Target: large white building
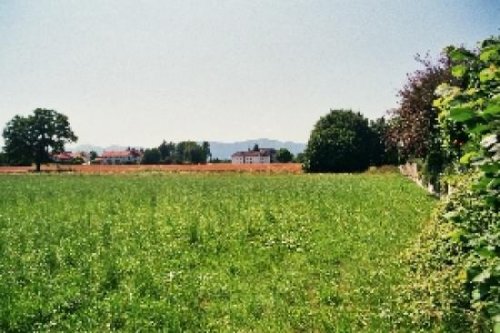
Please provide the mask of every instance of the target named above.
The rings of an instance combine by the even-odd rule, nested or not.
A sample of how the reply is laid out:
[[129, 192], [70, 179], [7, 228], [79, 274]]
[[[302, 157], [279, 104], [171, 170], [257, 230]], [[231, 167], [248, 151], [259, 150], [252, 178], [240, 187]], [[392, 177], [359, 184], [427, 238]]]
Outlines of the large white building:
[[240, 151], [235, 153], [231, 155], [232, 164], [268, 164], [276, 161], [276, 150], [271, 148], [263, 148], [258, 150]]
[[101, 156], [101, 164], [135, 164], [140, 163], [142, 156], [142, 152], [139, 150], [133, 148], [122, 151], [104, 151]]

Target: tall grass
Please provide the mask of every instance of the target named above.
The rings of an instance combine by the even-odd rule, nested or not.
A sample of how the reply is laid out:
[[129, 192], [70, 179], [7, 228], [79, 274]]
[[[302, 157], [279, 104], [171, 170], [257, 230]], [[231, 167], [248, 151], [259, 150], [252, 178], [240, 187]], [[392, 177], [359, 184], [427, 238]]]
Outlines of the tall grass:
[[408, 247], [435, 203], [423, 191], [396, 174], [364, 175], [181, 175], [137, 174], [117, 176], [36, 175], [0, 176], [0, 331], [101, 331], [105, 330], [226, 331], [385, 331], [390, 329], [395, 286], [404, 277], [398, 259], [399, 252]]

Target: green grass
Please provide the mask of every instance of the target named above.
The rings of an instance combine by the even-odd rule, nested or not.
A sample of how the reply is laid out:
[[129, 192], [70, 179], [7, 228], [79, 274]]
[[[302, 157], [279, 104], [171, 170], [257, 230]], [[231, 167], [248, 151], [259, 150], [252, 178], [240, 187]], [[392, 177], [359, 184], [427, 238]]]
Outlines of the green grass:
[[0, 331], [103, 331], [107, 330], [224, 331], [332, 331], [347, 332], [390, 330], [395, 287], [404, 277], [398, 259], [399, 253], [410, 245], [435, 203], [425, 192], [396, 174], [365, 175], [183, 175], [138, 174], [109, 176], [48, 175], [0, 176]]

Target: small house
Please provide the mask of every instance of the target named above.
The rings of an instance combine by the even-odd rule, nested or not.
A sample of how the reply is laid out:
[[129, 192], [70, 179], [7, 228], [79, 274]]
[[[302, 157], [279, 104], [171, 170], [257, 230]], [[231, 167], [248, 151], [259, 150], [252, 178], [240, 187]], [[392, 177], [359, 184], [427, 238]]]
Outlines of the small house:
[[68, 164], [80, 164], [87, 163], [90, 159], [89, 154], [85, 152], [79, 152], [63, 151], [65, 152], [56, 153], [51, 156], [52, 160], [57, 163]]

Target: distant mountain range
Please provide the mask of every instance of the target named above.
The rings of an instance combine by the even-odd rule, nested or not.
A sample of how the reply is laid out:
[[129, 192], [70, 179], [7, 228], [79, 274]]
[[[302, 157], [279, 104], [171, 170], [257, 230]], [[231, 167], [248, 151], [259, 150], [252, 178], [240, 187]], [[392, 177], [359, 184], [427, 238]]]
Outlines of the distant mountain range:
[[[228, 143], [224, 142], [210, 141], [210, 149], [212, 154], [212, 158], [229, 159], [232, 154], [237, 151], [242, 151], [252, 149], [255, 144], [262, 148], [273, 148], [277, 149], [282, 148], [286, 148], [295, 155], [304, 151], [306, 145], [303, 143], [299, 143], [287, 141], [282, 141], [263, 138], [258, 139], [233, 142]], [[127, 146], [114, 145], [105, 147], [98, 146], [87, 144], [67, 147], [67, 150], [74, 151], [96, 151], [99, 155], [105, 150], [122, 150], [127, 149]], [[152, 148], [150, 147], [142, 147], [145, 148]], [[138, 148], [138, 147], [132, 146]]]
[[291, 153], [295, 155], [299, 153], [304, 151], [305, 147], [305, 143], [296, 143], [296, 142], [273, 140], [265, 138], [261, 138], [259, 139], [242, 141], [229, 143], [215, 142], [210, 142], [210, 149], [212, 154], [212, 158], [229, 159], [232, 154], [237, 151], [244, 151], [252, 148], [256, 144], [261, 148], [273, 148], [277, 149], [282, 148], [287, 148]]

